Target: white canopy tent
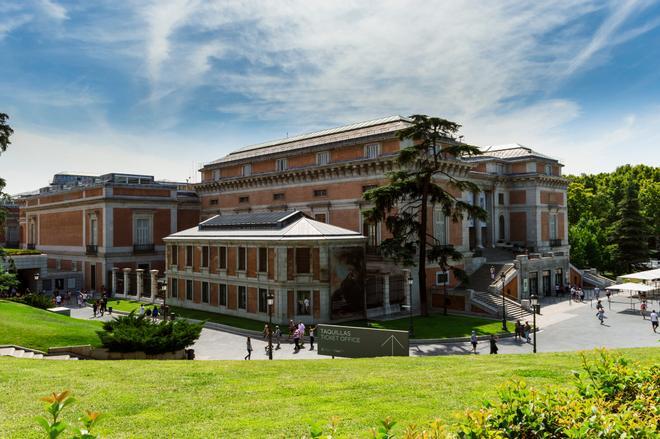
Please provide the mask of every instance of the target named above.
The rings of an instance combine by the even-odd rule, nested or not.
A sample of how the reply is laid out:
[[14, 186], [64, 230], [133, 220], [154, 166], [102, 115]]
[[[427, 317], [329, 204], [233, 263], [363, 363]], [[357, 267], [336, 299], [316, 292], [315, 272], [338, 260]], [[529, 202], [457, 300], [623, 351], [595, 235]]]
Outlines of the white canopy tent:
[[652, 269], [654, 270], [649, 270], [620, 276], [620, 278], [625, 279], [630, 279], [646, 281], [660, 281], [660, 269]]
[[641, 292], [645, 292], [654, 290], [655, 288], [652, 286], [639, 283], [632, 283], [628, 282], [630, 283], [616, 284], [605, 288], [611, 290], [630, 291]]

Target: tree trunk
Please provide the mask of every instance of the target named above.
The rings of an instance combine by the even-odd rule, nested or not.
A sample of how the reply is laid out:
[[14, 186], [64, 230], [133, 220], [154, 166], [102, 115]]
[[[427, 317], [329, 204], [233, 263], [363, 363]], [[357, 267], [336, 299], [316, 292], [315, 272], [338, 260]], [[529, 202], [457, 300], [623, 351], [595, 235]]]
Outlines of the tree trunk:
[[422, 198], [419, 238], [419, 252], [418, 273], [419, 285], [420, 311], [422, 316], [428, 316], [429, 312], [428, 307], [428, 298], [426, 284], [426, 269], [427, 251], [426, 247], [427, 239], [427, 219], [428, 201], [428, 181], [425, 181], [423, 189]]

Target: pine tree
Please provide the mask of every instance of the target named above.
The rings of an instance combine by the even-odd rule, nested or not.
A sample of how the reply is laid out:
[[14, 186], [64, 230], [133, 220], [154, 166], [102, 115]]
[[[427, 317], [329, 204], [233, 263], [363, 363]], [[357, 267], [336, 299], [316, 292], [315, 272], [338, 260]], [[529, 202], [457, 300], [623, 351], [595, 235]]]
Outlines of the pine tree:
[[650, 256], [649, 252], [648, 243], [649, 235], [646, 223], [640, 212], [640, 207], [637, 187], [629, 180], [624, 189], [623, 197], [618, 205], [618, 219], [613, 225], [613, 242], [616, 247], [616, 258], [619, 262], [619, 269], [630, 271], [642, 268], [644, 263], [648, 262]]
[[397, 160], [398, 170], [388, 174], [389, 184], [365, 192], [364, 198], [374, 206], [363, 213], [366, 219], [373, 224], [383, 221], [393, 237], [383, 241], [380, 246], [383, 254], [406, 266], [417, 265], [419, 285], [420, 309], [422, 315], [428, 315], [430, 299], [426, 286], [426, 261], [437, 261], [444, 271], [452, 271], [456, 277], [464, 277], [462, 270], [450, 265], [449, 260], [457, 261], [462, 257], [461, 253], [435, 239], [428, 231], [429, 213], [434, 206], [439, 206], [447, 217], [454, 221], [460, 221], [465, 214], [475, 218], [486, 219], [486, 212], [478, 206], [474, 206], [455, 197], [450, 189], [460, 193], [464, 191], [478, 192], [479, 188], [474, 183], [459, 179], [447, 170], [452, 161], [460, 157], [481, 154], [479, 148], [459, 142], [456, 136], [461, 125], [444, 119], [413, 114], [411, 126], [400, 131], [397, 136], [402, 140], [411, 140], [412, 145], [401, 149]]

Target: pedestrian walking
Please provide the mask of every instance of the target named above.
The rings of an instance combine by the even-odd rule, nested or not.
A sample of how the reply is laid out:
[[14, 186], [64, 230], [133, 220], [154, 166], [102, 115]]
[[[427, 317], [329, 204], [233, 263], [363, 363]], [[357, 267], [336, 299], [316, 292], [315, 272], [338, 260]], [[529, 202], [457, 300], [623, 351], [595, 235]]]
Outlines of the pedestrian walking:
[[523, 328], [523, 331], [526, 342], [529, 343], [531, 342], [530, 334], [532, 330], [532, 329], [528, 321], [526, 321]]
[[298, 325], [300, 344], [300, 348], [304, 348], [304, 343], [305, 329], [306, 329], [304, 324], [301, 320]]
[[280, 346], [281, 336], [282, 334], [278, 324], [276, 325], [274, 333], [276, 339], [277, 347], [276, 345], [276, 350], [278, 350], [282, 347]]
[[145, 314], [145, 309], [143, 304], [141, 304], [139, 310], [139, 315], [141, 316]]
[[606, 293], [606, 295], [608, 303], [611, 302], [611, 292], [608, 290]]
[[477, 347], [478, 341], [477, 337], [476, 332], [474, 329], [471, 334], [471, 336], [470, 340], [472, 345], [472, 349], [474, 354], [477, 354]]
[[659, 322], [658, 314], [655, 309], [651, 312], [650, 316], [653, 332], [656, 333], [657, 331], [658, 326]]
[[598, 311], [599, 310], [603, 309], [603, 306], [601, 300], [599, 300], [598, 299], [596, 307]]
[[498, 353], [497, 339], [495, 335], [491, 335], [490, 338], [489, 343], [490, 341], [490, 354], [494, 354], [493, 355]]
[[514, 335], [514, 340], [517, 341], [521, 339], [522, 329], [522, 325], [520, 321], [521, 320], [517, 320], [515, 324]]
[[643, 300], [640, 305], [640, 313], [644, 320], [645, 320], [645, 314], [647, 307], [646, 301], [644, 300]]
[[56, 303], [56, 304], [58, 307], [61, 306], [62, 302], [62, 297], [59, 292], [58, 292], [55, 299]]
[[95, 301], [93, 304], [92, 309], [93, 307], [93, 317], [95, 318], [97, 314], [98, 306], [98, 301]]
[[605, 313], [603, 309], [600, 309], [596, 314], [597, 318], [600, 320], [600, 324], [603, 325], [604, 325]]
[[268, 338], [269, 328], [268, 324], [265, 324], [264, 328], [262, 332], [263, 339], [266, 340]]
[[291, 340], [294, 334], [294, 332], [296, 328], [296, 326], [293, 320], [292, 319], [289, 321], [288, 328], [288, 335], [287, 340]]
[[155, 322], [158, 318], [159, 314], [159, 309], [157, 305], [155, 305], [152, 312], [152, 316]]
[[300, 331], [299, 329], [295, 329], [293, 332], [294, 348], [294, 352], [296, 352], [297, 353], [300, 349]]
[[252, 338], [248, 337], [247, 338], [246, 344], [247, 354], [244, 358], [244, 360], [250, 360], [251, 358], [251, 353], [253, 349], [252, 346], [251, 339]]
[[310, 342], [310, 347], [309, 351], [314, 350], [314, 346], [315, 334], [316, 326], [310, 326], [309, 332]]

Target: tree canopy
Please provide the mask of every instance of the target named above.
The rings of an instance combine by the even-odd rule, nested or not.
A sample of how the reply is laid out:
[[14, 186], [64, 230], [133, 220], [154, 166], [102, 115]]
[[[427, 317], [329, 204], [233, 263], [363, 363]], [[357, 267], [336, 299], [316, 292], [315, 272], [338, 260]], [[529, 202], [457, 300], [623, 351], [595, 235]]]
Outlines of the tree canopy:
[[463, 156], [479, 155], [481, 151], [476, 147], [460, 142], [457, 137], [461, 125], [444, 119], [422, 115], [412, 115], [413, 124], [398, 133], [399, 139], [409, 144], [400, 150], [397, 160], [398, 169], [388, 174], [389, 184], [365, 192], [364, 197], [373, 206], [363, 212], [365, 217], [371, 223], [383, 222], [392, 236], [382, 241], [380, 245], [383, 254], [407, 266], [417, 265], [418, 273], [421, 314], [428, 314], [429, 293], [426, 287], [426, 261], [436, 261], [444, 271], [452, 271], [456, 276], [463, 277], [463, 271], [449, 263], [461, 259], [461, 253], [429, 233], [429, 208], [440, 207], [445, 216], [453, 221], [460, 221], [466, 213], [471, 217], [486, 218], [486, 212], [479, 207], [462, 200], [452, 193], [461, 194], [465, 191], [478, 192], [479, 188], [474, 183], [459, 179], [444, 169], [448, 161]]
[[[657, 256], [660, 242], [660, 168], [643, 165], [624, 165], [610, 173], [584, 174], [577, 176], [569, 176], [568, 198], [569, 242], [571, 246], [571, 260], [577, 266], [582, 268], [593, 267], [605, 272], [618, 274], [629, 270], [652, 257]], [[636, 239], [636, 244], [625, 244], [632, 239]], [[629, 236], [632, 229], [636, 230], [633, 236]]]

